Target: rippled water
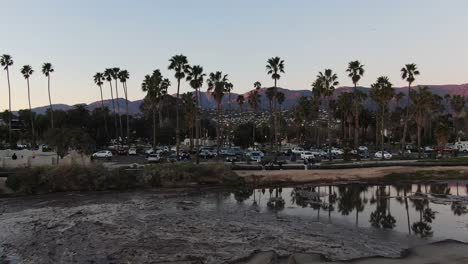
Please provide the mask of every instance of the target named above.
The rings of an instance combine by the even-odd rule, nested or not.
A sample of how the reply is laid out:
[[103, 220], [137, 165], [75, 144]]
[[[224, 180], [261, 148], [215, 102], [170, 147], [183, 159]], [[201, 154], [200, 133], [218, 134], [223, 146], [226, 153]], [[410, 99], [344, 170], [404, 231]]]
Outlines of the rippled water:
[[445, 239], [453, 239], [468, 242], [468, 181], [449, 181], [422, 184], [376, 185], [348, 184], [333, 186], [321, 186], [307, 185], [290, 188], [242, 189], [223, 197], [222, 203], [236, 204], [238, 206], [253, 206], [261, 213], [283, 214], [309, 218], [312, 221], [349, 226], [353, 228], [372, 228], [385, 231], [391, 235], [393, 231], [426, 238]]

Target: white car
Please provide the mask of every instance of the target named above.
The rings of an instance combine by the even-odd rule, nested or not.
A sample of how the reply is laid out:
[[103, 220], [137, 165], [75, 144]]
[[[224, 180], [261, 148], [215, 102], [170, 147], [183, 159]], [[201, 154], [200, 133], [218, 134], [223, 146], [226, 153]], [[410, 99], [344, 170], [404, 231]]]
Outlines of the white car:
[[343, 155], [343, 150], [336, 148], [332, 148], [331, 150], [331, 154], [334, 155]]
[[146, 158], [148, 159], [146, 159], [148, 163], [152, 163], [159, 162], [161, 159], [160, 155], [156, 154], [151, 154]]
[[359, 146], [358, 149], [360, 151], [368, 151], [368, 147], [366, 146]]
[[128, 151], [128, 155], [137, 155], [137, 150], [134, 148], [130, 148]]
[[292, 148], [292, 153], [297, 154], [301, 154], [304, 150], [303, 148], [299, 147], [296, 147]]
[[304, 160], [314, 159], [315, 158], [314, 154], [310, 151], [303, 151], [301, 154], [301, 159]]
[[[392, 158], [392, 154], [391, 154], [386, 151], [384, 151], [383, 154], [384, 159], [390, 159]], [[382, 157], [382, 151], [379, 151], [375, 153], [374, 157], [377, 158], [381, 159]]]
[[103, 151], [99, 151], [92, 154], [92, 157], [95, 158], [103, 158], [110, 159], [112, 156], [112, 152], [107, 150], [101, 150]]

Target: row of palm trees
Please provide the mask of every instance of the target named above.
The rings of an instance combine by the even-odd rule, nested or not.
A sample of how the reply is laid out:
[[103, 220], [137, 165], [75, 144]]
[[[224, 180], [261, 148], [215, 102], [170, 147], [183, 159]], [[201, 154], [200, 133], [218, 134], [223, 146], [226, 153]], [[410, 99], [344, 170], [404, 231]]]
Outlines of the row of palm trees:
[[[3, 54], [0, 58], [0, 64], [5, 70], [7, 75], [9, 106], [8, 112], [9, 112], [8, 124], [9, 132], [9, 141], [11, 144], [12, 122], [12, 106], [11, 93], [10, 70], [12, 66], [13, 68], [14, 62], [12, 56], [7, 54]], [[27, 85], [29, 110], [31, 115], [31, 128], [33, 143], [35, 143], [35, 134], [34, 125], [33, 114], [31, 110], [32, 108], [30, 92], [30, 77], [34, 72], [33, 68], [29, 65], [24, 65], [20, 71], [26, 80]], [[54, 71], [52, 64], [47, 62], [42, 65], [42, 72], [47, 78], [48, 84], [47, 86], [49, 101], [51, 117], [51, 128], [54, 128], [54, 123], [52, 103], [50, 89], [50, 79], [51, 75]]]
[[[101, 99], [101, 105], [104, 110], [104, 99], [102, 90], [102, 86], [106, 80], [109, 83], [112, 105], [114, 116], [114, 131], [116, 131], [116, 138], [119, 139], [119, 138], [124, 139], [125, 137], [123, 130], [122, 119], [120, 108], [118, 83], [120, 80], [124, 94], [126, 106], [126, 137], [128, 141], [130, 137], [129, 115], [128, 96], [127, 81], [130, 77], [130, 73], [126, 70], [122, 70], [116, 66], [112, 68], [107, 68], [102, 72], [97, 72], [93, 77], [95, 84], [99, 87], [100, 91]], [[105, 130], [108, 137], [109, 135], [107, 124], [107, 115], [105, 111], [103, 111], [103, 115], [105, 124]], [[116, 102], [114, 102], [113, 89], [112, 82], [114, 81], [115, 84]], [[117, 105], [117, 111], [115, 106], [115, 105]]]

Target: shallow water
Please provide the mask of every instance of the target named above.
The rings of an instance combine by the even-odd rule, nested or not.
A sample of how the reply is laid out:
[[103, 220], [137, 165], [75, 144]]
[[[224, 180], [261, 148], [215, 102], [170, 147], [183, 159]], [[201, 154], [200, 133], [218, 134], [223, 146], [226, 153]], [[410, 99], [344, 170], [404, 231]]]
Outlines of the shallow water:
[[[468, 242], [468, 181], [445, 181], [422, 184], [380, 185], [346, 184], [335, 186], [321, 186], [307, 185], [291, 188], [243, 189], [230, 194], [217, 201], [217, 206], [229, 205], [246, 206], [253, 206], [261, 213], [281, 215], [293, 215], [328, 224], [346, 226], [352, 228], [368, 228], [378, 230], [389, 236], [396, 233], [436, 240], [451, 239]], [[210, 206], [208, 201], [205, 205]]]

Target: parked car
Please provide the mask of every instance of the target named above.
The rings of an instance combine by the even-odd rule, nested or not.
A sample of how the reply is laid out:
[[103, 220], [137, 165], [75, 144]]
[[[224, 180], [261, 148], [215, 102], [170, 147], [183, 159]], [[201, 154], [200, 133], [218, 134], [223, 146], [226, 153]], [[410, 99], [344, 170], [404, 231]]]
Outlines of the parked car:
[[136, 148], [130, 148], [128, 151], [128, 155], [137, 155], [137, 151]]
[[291, 148], [293, 149], [291, 150], [293, 154], [297, 154], [298, 155], [300, 154], [305, 150], [301, 147], [293, 147], [295, 148]]
[[179, 160], [176, 154], [172, 154], [170, 155], [166, 158], [167, 162], [177, 162]]
[[251, 152], [250, 152], [246, 155], [248, 156], [250, 160], [254, 161], [259, 162], [261, 161], [264, 155], [263, 152], [259, 151], [253, 151]]
[[146, 158], [148, 159], [146, 159], [148, 163], [156, 163], [161, 161], [161, 159], [160, 155], [156, 154], [151, 154]]
[[204, 149], [205, 150], [201, 150], [199, 153], [199, 157], [202, 158], [206, 159], [211, 158], [213, 157], [212, 153], [208, 150]]
[[302, 155], [300, 156], [302, 160], [308, 160], [313, 159], [315, 158], [314, 154], [310, 151], [304, 151], [300, 154]]
[[468, 141], [457, 141], [459, 142], [455, 142], [454, 145], [457, 149], [461, 152], [467, 153], [468, 151]]
[[429, 153], [434, 152], [434, 149], [433, 148], [429, 146], [425, 146], [423, 149], [424, 152]]
[[327, 156], [327, 152], [321, 149], [312, 149], [310, 150], [312, 153], [312, 155], [313, 153], [315, 157], [319, 157], [323, 158]]
[[368, 147], [366, 146], [359, 146], [358, 149], [360, 151], [368, 151]]
[[331, 150], [331, 154], [335, 156], [343, 155], [344, 151], [343, 153], [343, 150], [336, 148], [332, 148]]
[[99, 151], [92, 154], [92, 158], [104, 158], [110, 160], [112, 157], [112, 152], [108, 150], [101, 150], [103, 151]]
[[[390, 152], [384, 151], [383, 154], [384, 159], [390, 159], [392, 158], [392, 154], [388, 153]], [[382, 157], [382, 151], [377, 151], [374, 156], [376, 158], [377, 158], [381, 159]]]

